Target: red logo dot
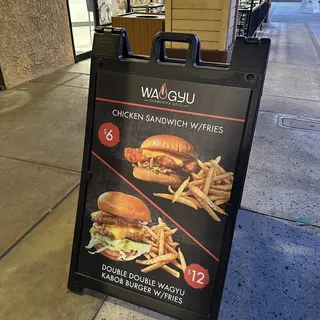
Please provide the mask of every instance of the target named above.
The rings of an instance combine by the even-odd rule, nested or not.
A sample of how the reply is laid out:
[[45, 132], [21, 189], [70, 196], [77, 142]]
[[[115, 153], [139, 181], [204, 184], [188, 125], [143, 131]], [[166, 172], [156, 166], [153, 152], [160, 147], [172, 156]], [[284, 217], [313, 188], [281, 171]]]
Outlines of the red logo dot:
[[119, 143], [120, 139], [120, 132], [118, 127], [112, 123], [105, 123], [100, 126], [98, 134], [99, 139], [102, 144], [108, 147], [113, 147], [117, 145]]
[[188, 266], [187, 267], [184, 273], [184, 277], [186, 282], [193, 288], [197, 289], [201, 289], [207, 286], [209, 282], [210, 278], [209, 275], [208, 270], [204, 269], [201, 265], [197, 264], [192, 264]]

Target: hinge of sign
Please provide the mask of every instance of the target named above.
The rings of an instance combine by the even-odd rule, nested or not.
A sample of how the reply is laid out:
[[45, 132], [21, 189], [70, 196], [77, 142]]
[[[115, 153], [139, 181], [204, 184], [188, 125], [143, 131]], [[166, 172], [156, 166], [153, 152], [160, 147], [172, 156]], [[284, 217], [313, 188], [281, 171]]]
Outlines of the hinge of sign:
[[100, 33], [107, 33], [116, 34], [120, 34], [123, 29], [123, 28], [116, 27], [104, 26], [98, 26], [96, 27], [95, 28], [95, 32]]
[[95, 26], [95, 30], [94, 28], [95, 32], [99, 33], [103, 33], [104, 32], [104, 28], [106, 27], [103, 26], [97, 26], [96, 28]]
[[246, 40], [245, 41], [250, 44], [260, 44], [260, 39], [258, 38], [246, 38]]

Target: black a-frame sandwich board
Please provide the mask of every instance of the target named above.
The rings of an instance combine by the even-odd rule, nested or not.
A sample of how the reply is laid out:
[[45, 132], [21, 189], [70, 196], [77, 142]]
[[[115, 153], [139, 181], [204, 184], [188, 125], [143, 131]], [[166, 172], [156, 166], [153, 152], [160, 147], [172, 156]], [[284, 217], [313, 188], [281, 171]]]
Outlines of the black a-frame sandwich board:
[[[92, 53], [86, 129], [81, 182], [72, 253], [68, 287], [72, 291], [79, 293], [86, 287], [133, 303], [179, 319], [190, 320], [217, 319], [225, 280], [237, 214], [240, 205], [267, 65], [271, 39], [236, 39], [230, 64], [221, 64], [201, 61], [199, 37], [191, 34], [160, 33], [155, 36], [150, 57], [133, 55], [130, 51], [125, 29], [101, 27], [96, 29]], [[134, 262], [114, 262], [99, 254], [88, 254], [89, 230], [91, 226], [90, 213], [97, 210], [96, 203], [99, 194], [114, 189], [137, 196], [148, 205], [153, 215], [160, 215], [158, 207], [162, 213], [171, 212], [163, 218], [176, 224], [184, 233], [180, 241], [188, 263], [199, 263], [209, 272], [205, 283], [200, 290], [198, 284], [203, 284], [204, 272], [192, 287], [186, 284], [183, 273], [178, 280], [160, 270], [147, 274], [142, 274]], [[205, 230], [211, 221], [205, 211], [195, 216], [192, 208], [184, 207], [154, 198], [150, 189], [158, 190], [161, 186], [144, 183], [132, 177], [131, 163], [126, 164], [123, 154], [124, 147], [139, 147], [142, 138], [156, 134], [176, 134], [192, 143], [204, 159], [210, 159], [214, 156], [224, 155], [226, 167], [234, 172], [231, 196], [224, 209], [229, 217], [221, 216], [222, 224], [212, 223], [212, 229], [208, 226], [212, 239]], [[181, 42], [189, 44], [186, 60], [168, 58], [165, 52], [166, 42]], [[115, 147], [106, 140], [113, 140], [112, 127], [104, 132], [106, 141], [98, 140], [101, 128], [112, 123], [119, 131]], [[160, 297], [153, 294], [155, 288], [162, 282], [168, 285]], [[132, 281], [136, 281], [135, 290], [128, 286]], [[158, 119], [159, 124], [149, 122]], [[210, 148], [211, 140], [214, 147]]]

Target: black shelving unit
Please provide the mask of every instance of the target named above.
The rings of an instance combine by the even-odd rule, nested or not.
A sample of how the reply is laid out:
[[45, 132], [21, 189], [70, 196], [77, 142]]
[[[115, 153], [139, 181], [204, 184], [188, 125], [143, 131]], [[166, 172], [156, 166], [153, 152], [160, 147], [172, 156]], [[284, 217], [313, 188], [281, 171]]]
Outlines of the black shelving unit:
[[253, 0], [249, 1], [245, 0], [240, 0], [239, 3], [238, 15], [237, 30], [237, 36], [255, 37], [257, 31], [262, 29], [263, 25], [267, 20], [269, 9], [270, 4], [270, 0]]
[[[128, 1], [128, 7], [130, 12], [134, 12], [153, 13], [159, 13], [163, 11], [164, 5], [165, 4], [158, 3], [154, 0], [149, 0], [146, 4], [140, 5], [134, 5], [129, 2], [131, 1]], [[155, 9], [158, 12], [154, 12]]]

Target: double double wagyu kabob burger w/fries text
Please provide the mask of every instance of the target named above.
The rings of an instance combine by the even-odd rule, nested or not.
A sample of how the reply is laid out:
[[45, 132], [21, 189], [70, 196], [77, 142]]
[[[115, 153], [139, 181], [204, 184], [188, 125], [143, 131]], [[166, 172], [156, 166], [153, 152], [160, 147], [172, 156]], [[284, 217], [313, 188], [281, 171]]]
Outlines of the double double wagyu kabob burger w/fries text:
[[151, 222], [150, 212], [145, 203], [136, 197], [119, 192], [105, 192], [98, 199], [98, 206], [100, 210], [92, 213], [91, 218], [93, 225], [90, 230], [91, 240], [86, 248], [89, 249], [95, 248], [97, 250], [89, 253], [99, 253], [110, 259], [118, 261], [128, 261], [133, 260], [141, 255], [149, 252], [152, 246], [142, 241], [146, 233], [144, 226]]
[[140, 148], [125, 148], [124, 155], [127, 160], [133, 164], [133, 174], [135, 178], [143, 181], [157, 183], [177, 187], [191, 174], [199, 171], [198, 162], [197, 164], [198, 155], [191, 144], [187, 141], [177, 136], [169, 135], [156, 135], [148, 138], [142, 143]]

